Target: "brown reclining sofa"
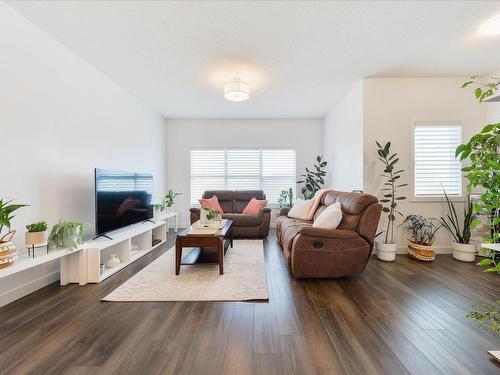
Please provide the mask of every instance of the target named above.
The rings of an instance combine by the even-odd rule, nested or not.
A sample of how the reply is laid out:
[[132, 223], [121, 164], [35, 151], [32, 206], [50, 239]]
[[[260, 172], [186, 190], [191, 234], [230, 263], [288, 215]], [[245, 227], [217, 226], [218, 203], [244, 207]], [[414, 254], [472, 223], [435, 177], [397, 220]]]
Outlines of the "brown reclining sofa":
[[294, 277], [301, 278], [339, 277], [362, 272], [367, 263], [373, 248], [375, 234], [379, 221], [382, 208], [377, 198], [369, 194], [333, 191], [324, 194], [314, 216], [315, 219], [328, 205], [340, 202], [343, 216], [342, 220], [337, 229], [326, 229], [312, 227], [312, 221], [306, 221], [290, 218], [286, 215], [290, 209], [283, 209], [277, 221], [277, 233], [278, 241], [283, 249], [287, 265]]
[[[264, 238], [268, 236], [271, 216], [271, 209], [266, 207], [261, 209], [258, 214], [243, 214], [242, 212], [252, 198], [261, 200], [265, 200], [266, 196], [262, 190], [244, 190], [240, 191], [226, 190], [213, 190], [204, 192], [202, 198], [208, 199], [215, 195], [218, 199], [221, 206], [224, 212], [222, 218], [233, 220], [233, 238]], [[200, 208], [190, 208], [190, 216], [191, 224], [200, 219]]]

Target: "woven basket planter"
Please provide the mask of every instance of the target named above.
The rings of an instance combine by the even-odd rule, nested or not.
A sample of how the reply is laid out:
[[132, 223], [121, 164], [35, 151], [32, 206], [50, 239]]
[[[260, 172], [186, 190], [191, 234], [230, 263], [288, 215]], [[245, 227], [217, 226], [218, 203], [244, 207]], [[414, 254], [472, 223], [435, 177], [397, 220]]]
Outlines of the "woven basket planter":
[[428, 246], [414, 243], [410, 242], [408, 246], [408, 252], [410, 257], [416, 260], [429, 262], [434, 260], [435, 258], [435, 253], [432, 247], [433, 246]]
[[0, 269], [7, 267], [13, 264], [17, 259], [17, 250], [11, 241], [15, 233], [15, 229], [6, 235], [2, 237], [2, 241], [0, 241]]

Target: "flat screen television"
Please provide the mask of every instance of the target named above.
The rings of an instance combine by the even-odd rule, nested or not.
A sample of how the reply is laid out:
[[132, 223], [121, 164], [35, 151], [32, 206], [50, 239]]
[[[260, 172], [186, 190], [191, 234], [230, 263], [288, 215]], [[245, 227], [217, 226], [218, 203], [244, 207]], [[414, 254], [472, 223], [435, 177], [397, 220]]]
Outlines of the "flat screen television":
[[153, 176], [150, 174], [118, 171], [99, 169], [95, 168], [95, 221], [96, 235], [101, 236], [108, 232], [136, 223], [145, 221], [153, 217], [152, 197], [153, 191]]

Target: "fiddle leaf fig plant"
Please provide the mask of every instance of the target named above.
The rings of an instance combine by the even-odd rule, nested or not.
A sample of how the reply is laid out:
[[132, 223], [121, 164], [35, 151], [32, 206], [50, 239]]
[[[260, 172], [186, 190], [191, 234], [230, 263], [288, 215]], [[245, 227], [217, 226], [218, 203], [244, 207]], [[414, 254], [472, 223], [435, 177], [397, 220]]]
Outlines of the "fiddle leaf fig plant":
[[305, 199], [312, 199], [315, 193], [322, 188], [325, 182], [324, 177], [326, 176], [326, 172], [324, 169], [328, 162], [324, 161], [322, 156], [316, 156], [316, 163], [314, 165], [312, 170], [306, 167], [305, 169], [305, 173], [301, 175], [304, 179], [297, 181], [297, 184], [306, 184], [301, 188], [301, 192]]
[[396, 220], [396, 214], [403, 216], [403, 215], [397, 208], [398, 202], [406, 199], [406, 197], [399, 195], [398, 190], [400, 188], [409, 185], [405, 183], [398, 183], [404, 169], [397, 170], [397, 164], [399, 160], [396, 153], [391, 153], [390, 149], [391, 145], [391, 142], [387, 142], [383, 147], [377, 140], [376, 142], [378, 149], [379, 161], [383, 163], [384, 167], [383, 174], [380, 175], [385, 178], [384, 186], [381, 190], [383, 191], [383, 199], [379, 199], [383, 206], [383, 212], [387, 214], [387, 226], [386, 230], [377, 234], [378, 235], [385, 232], [385, 236], [384, 243], [394, 243], [394, 224]]

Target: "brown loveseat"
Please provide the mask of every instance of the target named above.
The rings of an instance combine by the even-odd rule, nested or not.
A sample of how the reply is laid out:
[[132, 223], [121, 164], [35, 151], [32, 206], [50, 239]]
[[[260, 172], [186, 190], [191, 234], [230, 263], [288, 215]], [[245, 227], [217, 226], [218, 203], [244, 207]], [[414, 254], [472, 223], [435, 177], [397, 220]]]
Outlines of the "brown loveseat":
[[331, 191], [323, 196], [314, 216], [315, 219], [327, 206], [340, 201], [343, 217], [337, 229], [325, 229], [312, 227], [312, 221], [304, 221], [290, 218], [286, 215], [289, 210], [282, 210], [277, 221], [277, 234], [278, 240], [283, 249], [287, 265], [293, 276], [298, 278], [327, 277], [338, 277], [363, 272], [373, 248], [374, 238], [380, 217], [382, 208], [377, 198], [369, 194]]
[[[263, 200], [267, 198], [262, 190], [247, 190], [243, 191], [221, 190], [215, 190], [211, 191], [205, 191], [202, 197], [204, 199], [208, 199], [215, 195], [218, 199], [221, 206], [224, 212], [222, 218], [233, 220], [233, 238], [264, 238], [268, 236], [271, 214], [271, 209], [266, 207], [260, 210], [259, 214], [243, 214], [242, 212], [252, 198]], [[200, 208], [190, 208], [190, 216], [191, 224], [200, 219]]]

